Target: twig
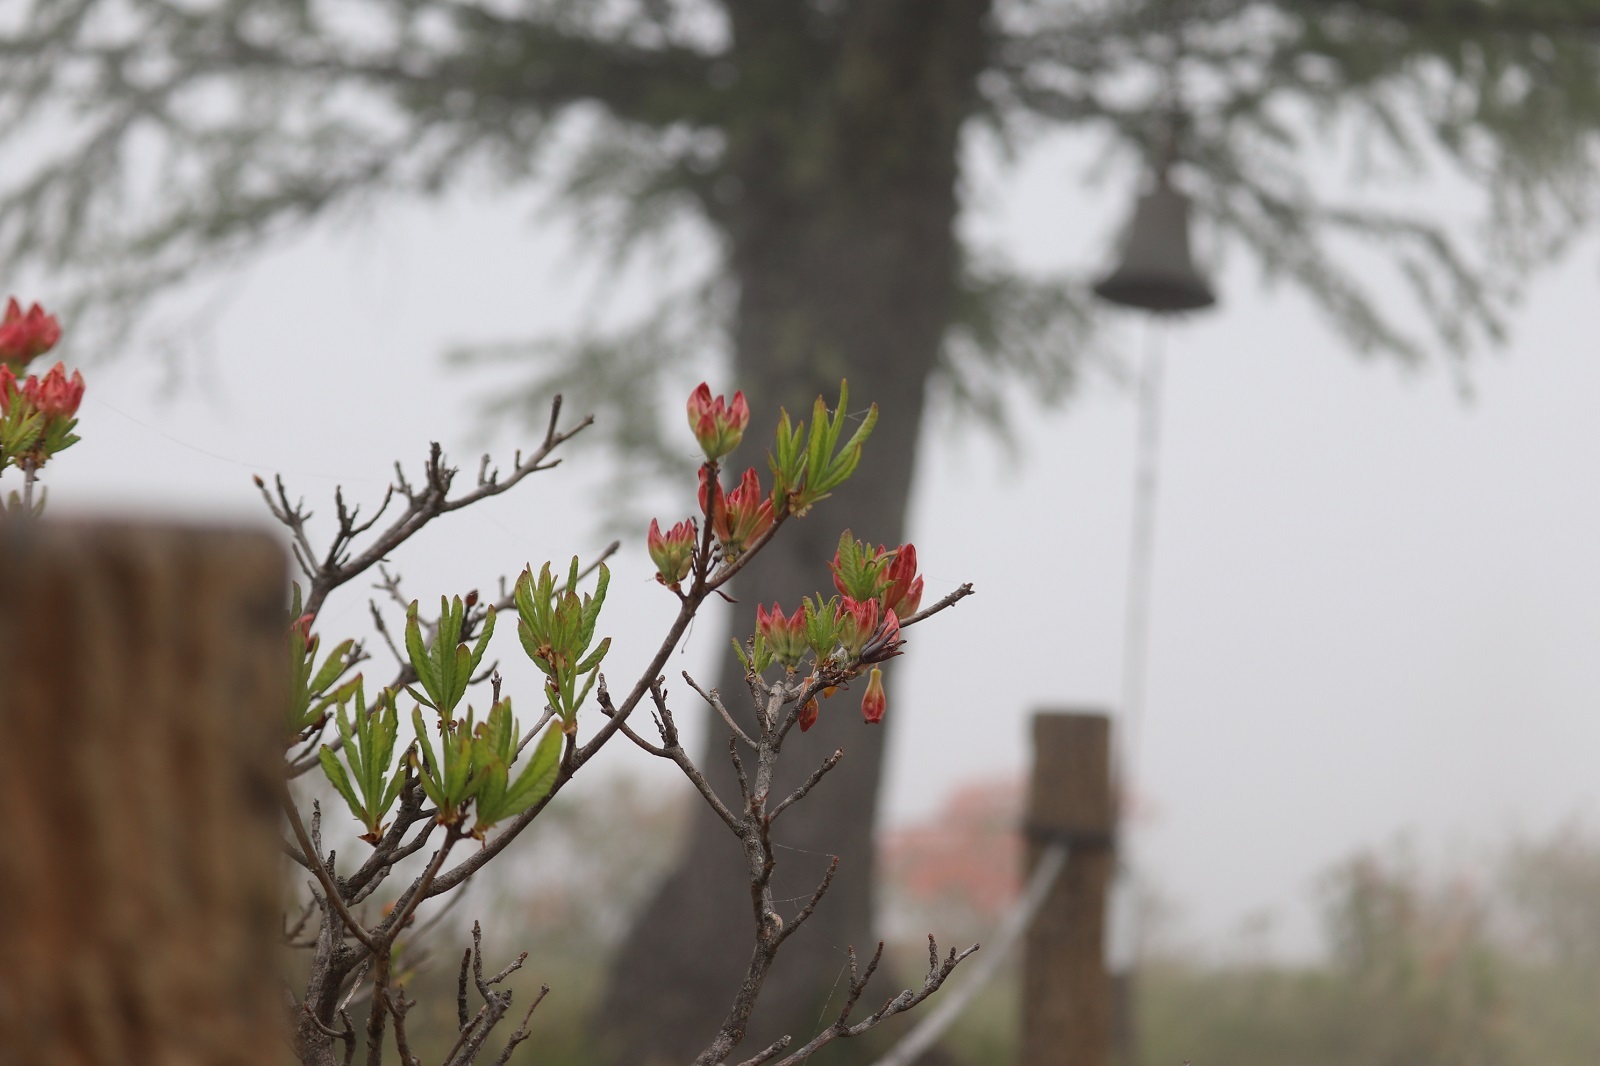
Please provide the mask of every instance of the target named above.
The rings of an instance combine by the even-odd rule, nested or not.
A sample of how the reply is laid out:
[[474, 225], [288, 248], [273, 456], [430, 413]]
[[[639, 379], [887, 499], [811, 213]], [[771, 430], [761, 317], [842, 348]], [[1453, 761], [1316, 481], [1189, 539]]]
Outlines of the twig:
[[405, 1029], [405, 1018], [410, 1008], [416, 1005], [416, 1000], [408, 1001], [405, 997], [403, 988], [397, 988], [394, 997], [385, 991], [384, 996], [389, 1012], [394, 1016], [395, 1040], [397, 1051], [400, 1057], [402, 1066], [420, 1066], [418, 1059], [410, 1050]]
[[843, 756], [843, 751], [840, 747], [834, 751], [809, 777], [788, 796], [777, 805], [768, 816], [769, 824], [774, 821], [790, 806], [804, 797], [830, 771], [839, 763]]
[[955, 590], [934, 604], [904, 619], [899, 619], [899, 624], [903, 628], [919, 623], [948, 608], [975, 592], [972, 583], [964, 583]]
[[995, 974], [1014, 948], [1049, 894], [1068, 861], [1068, 848], [1061, 844], [1053, 844], [1043, 850], [1021, 897], [1009, 912], [997, 933], [991, 948], [957, 988], [943, 995], [940, 1003], [883, 1056], [873, 1066], [910, 1066], [932, 1047]]
[[720, 693], [714, 689], [709, 692], [702, 689], [685, 670], [682, 675], [687, 683], [701, 696], [704, 701], [717, 711], [734, 735], [752, 749], [759, 747], [734, 720], [720, 698]]
[[296, 837], [304, 853], [313, 858], [311, 869], [321, 885], [328, 900], [344, 922], [350, 933], [370, 951], [376, 953], [378, 949], [376, 943], [349, 911], [312, 843], [293, 801], [285, 788], [281, 796], [281, 802]]
[[468, 1024], [468, 988], [467, 984], [472, 958], [472, 947], [467, 947], [464, 951], [458, 975], [457, 996], [458, 1031], [464, 1030]]
[[518, 1028], [512, 1035], [506, 1047], [496, 1059], [493, 1066], [506, 1066], [516, 1046], [528, 1038], [528, 1025], [534, 1011], [550, 991], [549, 985], [541, 985], [539, 992], [526, 1011]]
[[830, 887], [839, 865], [839, 855], [830, 856], [830, 864], [821, 882], [807, 903], [791, 922], [778, 932], [776, 943], [780, 944], [796, 931], [810, 918], [818, 904]]
[[379, 941], [381, 948], [373, 948], [377, 959], [373, 980], [374, 994], [366, 1029], [368, 1040], [368, 1066], [381, 1066], [386, 997], [393, 942], [423, 898], [426, 890], [438, 873], [448, 852], [459, 837], [459, 827], [450, 824], [447, 828], [445, 840], [418, 881], [398, 901], [387, 919], [379, 926]]

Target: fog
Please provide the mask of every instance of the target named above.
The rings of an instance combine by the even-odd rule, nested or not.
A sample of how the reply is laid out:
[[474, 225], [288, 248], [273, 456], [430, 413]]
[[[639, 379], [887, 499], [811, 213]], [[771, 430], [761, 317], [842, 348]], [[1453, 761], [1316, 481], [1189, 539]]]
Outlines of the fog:
[[[1356, 356], [1299, 295], [1267, 287], [1240, 255], [1219, 263], [1220, 309], [1165, 328], [1166, 382], [1146, 704], [1140, 729], [1126, 742], [1130, 850], [1144, 879], [1175, 903], [1192, 942], [1223, 952], [1243, 922], [1272, 915], [1271, 951], [1298, 957], [1318, 944], [1309, 903], [1319, 870], [1354, 849], [1410, 836], [1424, 853], [1467, 868], [1510, 835], [1595, 816], [1600, 797], [1592, 755], [1600, 746], [1600, 590], [1595, 243], [1585, 242], [1531, 282], [1506, 347], [1454, 371], [1443, 358], [1413, 370]], [[94, 355], [77, 446], [48, 470], [51, 506], [59, 514], [127, 508], [258, 522], [266, 517], [249, 475], [276, 471], [324, 517], [337, 482], [354, 498], [376, 502], [397, 457], [414, 469], [434, 438], [470, 473], [484, 445], [509, 466], [510, 450], [534, 434], [483, 422], [478, 405], [515, 371], [450, 367], [439, 356], [455, 344], [545, 333], [623, 316], [710, 261], [704, 238], [686, 229], [669, 263], [648, 259], [614, 275], [571, 226], [532, 199], [465, 189], [432, 206], [389, 206], [283, 247], [167, 308], [199, 354], [173, 372], [147, 347]], [[928, 424], [911, 524], [931, 596], [971, 580], [979, 594], [911, 635], [907, 656], [888, 673], [893, 750], [885, 798], [891, 823], [927, 816], [956, 784], [1026, 772], [1029, 712], [1062, 705], [1115, 710], [1120, 684], [1134, 440], [1133, 398], [1125, 379], [1091, 368], [1076, 396], [1053, 410], [1016, 395], [1008, 444], [941, 407]], [[595, 491], [606, 461], [580, 438], [567, 465], [498, 500], [443, 521], [397, 561], [410, 597], [464, 591], [548, 558], [591, 557], [610, 537]], [[1050, 145], [1004, 176], [991, 148], [973, 146], [972, 227], [1020, 261], [1089, 274], [1103, 264], [1131, 192], [1126, 175], [1085, 192], [1074, 145]], [[643, 661], [670, 617], [671, 599], [652, 583], [640, 527], [623, 543], [604, 631], [616, 634], [612, 671]], [[332, 637], [366, 632], [367, 605], [352, 594], [334, 598], [318, 627]], [[1109, 318], [1106, 349], [1132, 366], [1150, 327], [1132, 315]], [[724, 636], [704, 625], [687, 640], [681, 666], [705, 673]], [[638, 751], [613, 750], [602, 763], [682, 787]], [[662, 500], [689, 500], [695, 460], [687, 434], [682, 479]], [[533, 703], [533, 679], [518, 669], [509, 690]], [[709, 352], [705, 369], [717, 386], [734, 387]], [[387, 677], [386, 652], [375, 643], [372, 675]]]

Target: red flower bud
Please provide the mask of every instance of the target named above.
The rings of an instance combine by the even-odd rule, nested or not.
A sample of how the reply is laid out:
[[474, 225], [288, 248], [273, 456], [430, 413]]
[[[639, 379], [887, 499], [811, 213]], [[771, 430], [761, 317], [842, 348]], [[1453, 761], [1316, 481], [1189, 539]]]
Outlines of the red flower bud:
[[882, 682], [882, 670], [874, 666], [870, 674], [868, 687], [862, 702], [862, 711], [864, 719], [869, 725], [880, 722], [886, 710], [886, 697]]
[[854, 659], [860, 655], [869, 638], [876, 632], [878, 623], [878, 603], [876, 599], [858, 601], [846, 596], [840, 602], [838, 631], [840, 644], [844, 647], [849, 658]]
[[760, 604], [757, 608], [757, 630], [777, 661], [791, 671], [796, 667], [808, 648], [804, 608], [798, 608], [791, 617], [785, 617], [779, 604], [774, 603], [770, 613]]
[[30, 375], [21, 390], [34, 407], [44, 415], [47, 420], [72, 418], [81, 402], [85, 386], [81, 373], [75, 370], [68, 380], [63, 364], [59, 362], [41, 379]]
[[811, 697], [801, 708], [798, 717], [798, 723], [802, 732], [808, 731], [817, 721], [819, 710], [818, 703], [815, 697]]
[[311, 640], [311, 627], [315, 617], [314, 613], [305, 613], [290, 624], [289, 629], [291, 634], [298, 632], [305, 644], [309, 645]]
[[4, 315], [0, 320], [0, 362], [15, 363], [19, 368], [50, 349], [59, 341], [61, 331], [59, 323], [55, 316], [46, 314], [36, 302], [24, 313], [14, 296], [8, 301]]
[[[714, 534], [723, 548], [725, 559], [735, 559], [772, 526], [773, 521], [771, 500], [764, 495], [755, 468], [747, 469], [737, 488], [724, 494], [719, 484], [709, 477], [709, 465], [701, 467], [699, 495], [702, 511], [709, 514]], [[711, 497], [708, 509], [708, 487]]]
[[692, 564], [696, 538], [696, 526], [692, 519], [679, 522], [663, 536], [657, 521], [653, 519], [647, 537], [647, 549], [658, 570], [657, 581], [676, 590], [680, 582], [689, 574]]
[[924, 586], [923, 578], [917, 574], [917, 563], [914, 545], [907, 543], [898, 548], [887, 570], [888, 586], [883, 596], [883, 604], [886, 610], [907, 617], [915, 614], [919, 608]]
[[707, 459], [714, 462], [731, 452], [740, 442], [749, 420], [749, 410], [741, 390], [735, 393], [731, 404], [722, 396], [712, 397], [708, 384], [702, 382], [690, 396], [687, 406], [689, 424]]
[[0, 363], [0, 416], [9, 414], [13, 398], [18, 394], [17, 380], [9, 365], [4, 363]]

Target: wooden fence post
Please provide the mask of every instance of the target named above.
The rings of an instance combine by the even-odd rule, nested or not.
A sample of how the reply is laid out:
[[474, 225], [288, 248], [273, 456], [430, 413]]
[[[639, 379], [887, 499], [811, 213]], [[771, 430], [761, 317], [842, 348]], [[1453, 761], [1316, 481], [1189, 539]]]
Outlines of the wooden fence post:
[[11, 523], [0, 527], [0, 811], [0, 1063], [4, 1066], [251, 1066], [287, 1060], [277, 952], [279, 853], [274, 775], [282, 773], [279, 737], [286, 696], [283, 553], [269, 536], [251, 533], [131, 525]]
[[1028, 868], [1030, 873], [1043, 847], [1060, 842], [1069, 846], [1068, 861], [1026, 935], [1023, 964], [1021, 1066], [1108, 1066], [1112, 1034], [1112, 989], [1104, 958], [1105, 913], [1113, 860], [1114, 812], [1110, 775], [1110, 721], [1103, 714], [1037, 713], [1032, 722], [1034, 761], [1028, 796]]

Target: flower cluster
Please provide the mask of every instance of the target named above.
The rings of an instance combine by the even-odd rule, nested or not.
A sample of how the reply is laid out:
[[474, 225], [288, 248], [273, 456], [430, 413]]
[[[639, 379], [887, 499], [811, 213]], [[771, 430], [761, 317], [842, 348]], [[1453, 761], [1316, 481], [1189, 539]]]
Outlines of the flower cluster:
[[32, 476], [53, 456], [79, 440], [72, 432], [76, 425], [76, 414], [84, 393], [84, 381], [80, 372], [69, 374], [61, 361], [43, 375], [19, 376], [34, 359], [52, 349], [62, 334], [58, 320], [34, 303], [25, 313], [13, 297], [0, 320], [0, 473], [13, 466], [28, 474], [26, 506], [31, 509]]
[[[846, 440], [848, 391], [841, 383], [839, 403], [833, 410], [819, 397], [809, 427], [782, 412], [768, 462], [774, 478], [769, 494], [754, 467], [747, 469], [732, 489], [723, 488], [719, 461], [740, 445], [750, 414], [743, 393], [715, 397], [704, 382], [693, 391], [687, 403], [689, 424], [706, 459], [699, 469], [698, 499], [706, 537], [702, 546], [695, 519], [682, 520], [663, 533], [659, 520], [652, 520], [645, 542], [659, 582], [686, 598], [717, 588], [784, 519], [801, 516], [852, 474], [878, 415], [873, 405]], [[812, 662], [808, 685], [826, 696], [853, 678], [869, 674], [861, 712], [868, 723], [881, 721], [887, 705], [880, 664], [901, 653], [900, 621], [918, 612], [923, 591], [914, 545], [878, 546], [858, 541], [846, 530], [829, 565], [838, 595], [807, 597], [790, 613], [777, 603], [757, 605], [754, 638], [735, 645], [749, 673], [758, 676], [775, 662], [791, 675], [799, 674], [809, 653]], [[802, 732], [818, 720], [818, 700], [811, 693], [795, 712]]]
[[[780, 604], [758, 608], [755, 657], [746, 664], [757, 672], [771, 659], [793, 673], [808, 650], [814, 655], [814, 677], [849, 678], [870, 667], [869, 684], [861, 705], [864, 721], [874, 724], [882, 719], [887, 705], [880, 664], [901, 653], [900, 615], [912, 616], [919, 608], [924, 580], [917, 574], [915, 549], [910, 543], [894, 549], [878, 548], [855, 541], [846, 531], [831, 566], [840, 594], [827, 599], [806, 597], [794, 615], [786, 618]], [[802, 706], [797, 721], [804, 732], [817, 720], [818, 707], [813, 699]], [[823, 695], [831, 695], [834, 685], [829, 680]]]

